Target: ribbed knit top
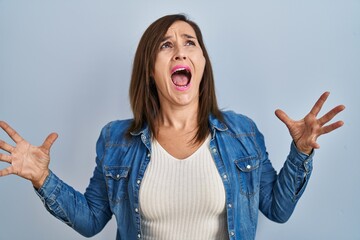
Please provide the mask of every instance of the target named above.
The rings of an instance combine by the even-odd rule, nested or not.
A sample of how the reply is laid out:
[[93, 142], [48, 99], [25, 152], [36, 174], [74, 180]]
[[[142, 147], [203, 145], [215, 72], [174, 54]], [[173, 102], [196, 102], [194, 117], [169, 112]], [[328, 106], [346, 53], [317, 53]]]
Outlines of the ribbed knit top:
[[223, 184], [212, 157], [209, 148], [210, 137], [189, 157], [181, 160], [172, 157], [155, 139], [152, 143], [152, 152], [151, 159], [144, 176], [139, 193], [141, 220], [142, 238], [146, 240], [206, 240], [211, 240], [228, 239], [225, 206], [225, 192]]

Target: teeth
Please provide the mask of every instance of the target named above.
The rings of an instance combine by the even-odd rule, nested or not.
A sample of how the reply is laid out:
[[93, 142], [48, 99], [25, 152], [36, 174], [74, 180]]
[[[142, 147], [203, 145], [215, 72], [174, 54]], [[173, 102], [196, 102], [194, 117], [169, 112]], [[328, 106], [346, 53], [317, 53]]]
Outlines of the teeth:
[[185, 68], [180, 68], [176, 69], [173, 73], [173, 74], [180, 71], [189, 71]]

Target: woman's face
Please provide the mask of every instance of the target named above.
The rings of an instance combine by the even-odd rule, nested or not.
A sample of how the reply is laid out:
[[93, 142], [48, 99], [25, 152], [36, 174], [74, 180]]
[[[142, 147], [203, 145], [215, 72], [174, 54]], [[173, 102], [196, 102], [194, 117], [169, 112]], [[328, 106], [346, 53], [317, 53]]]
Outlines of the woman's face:
[[157, 89], [161, 106], [161, 108], [168, 107], [185, 106], [193, 104], [197, 106], [199, 98], [199, 86], [202, 79], [206, 61], [202, 49], [199, 44], [194, 29], [187, 23], [183, 21], [177, 21], [171, 25], [165, 35], [164, 38], [159, 47], [159, 51], [156, 57], [153, 75]]

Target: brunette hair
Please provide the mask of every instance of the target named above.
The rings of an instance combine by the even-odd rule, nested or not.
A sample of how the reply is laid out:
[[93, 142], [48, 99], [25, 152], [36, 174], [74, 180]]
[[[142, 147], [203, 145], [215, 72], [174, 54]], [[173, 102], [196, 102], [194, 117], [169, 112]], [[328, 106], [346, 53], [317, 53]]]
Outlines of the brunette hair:
[[185, 15], [179, 14], [167, 15], [160, 18], [151, 24], [146, 30], [142, 36], [136, 51], [133, 66], [129, 91], [130, 102], [134, 117], [133, 121], [128, 132], [135, 132], [141, 130], [144, 124], [148, 124], [152, 135], [156, 137], [156, 120], [160, 111], [160, 103], [155, 83], [151, 76], [153, 71], [157, 54], [160, 48], [159, 47], [169, 27], [176, 21], [183, 21], [189, 24], [194, 30], [206, 61], [203, 75], [199, 89], [198, 130], [194, 138], [195, 142], [200, 142], [206, 138], [209, 132], [208, 118], [211, 113], [219, 119], [223, 120], [222, 114], [218, 107], [215, 92], [214, 78], [210, 59], [205, 47], [200, 29], [196, 23], [188, 19]]

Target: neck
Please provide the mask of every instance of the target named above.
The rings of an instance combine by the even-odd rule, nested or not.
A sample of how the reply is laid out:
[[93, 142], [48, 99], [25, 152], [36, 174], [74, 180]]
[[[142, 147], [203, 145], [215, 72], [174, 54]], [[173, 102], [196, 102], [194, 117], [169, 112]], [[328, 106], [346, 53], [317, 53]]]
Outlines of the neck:
[[159, 127], [172, 128], [175, 130], [192, 130], [197, 129], [198, 125], [198, 104], [194, 105], [193, 104], [190, 106], [183, 106], [179, 107], [175, 106], [167, 107], [163, 106], [161, 109], [160, 115], [158, 121]]

